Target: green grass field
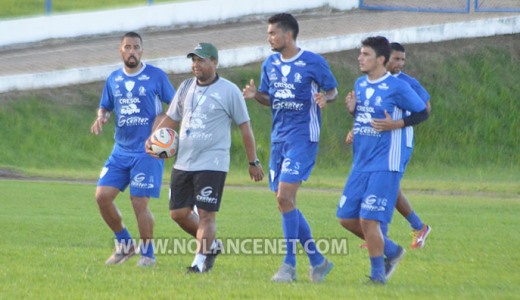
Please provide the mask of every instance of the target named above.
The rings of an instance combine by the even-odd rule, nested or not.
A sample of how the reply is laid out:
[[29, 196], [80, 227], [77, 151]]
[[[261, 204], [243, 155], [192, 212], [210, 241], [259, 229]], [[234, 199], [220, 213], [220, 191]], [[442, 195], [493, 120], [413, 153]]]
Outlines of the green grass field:
[[[51, 14], [68, 13], [73, 13], [83, 11], [117, 9], [140, 6], [144, 6], [148, 5], [148, 0], [91, 0], [87, 1], [75, 0], [52, 0], [52, 9]], [[16, 1], [10, 0], [0, 0], [0, 4], [2, 8], [0, 11], [0, 18], [23, 17], [42, 15], [46, 14], [46, 0], [20, 0]], [[185, 2], [191, 0], [153, 0], [153, 4], [160, 4], [176, 2]]]
[[[434, 228], [425, 249], [409, 252], [387, 286], [381, 289], [364, 286], [369, 269], [367, 253], [357, 247], [361, 242], [339, 226], [335, 217], [335, 207], [351, 164], [351, 148], [342, 142], [353, 121], [341, 104], [359, 73], [356, 58], [359, 50], [325, 54], [340, 85], [339, 100], [324, 111], [320, 152], [315, 170], [299, 195], [298, 205], [309, 220], [316, 238], [348, 239], [348, 254], [329, 256], [336, 266], [324, 284], [310, 284], [306, 278], [307, 258], [299, 256], [297, 284], [271, 284], [270, 279], [282, 260], [281, 255], [221, 255], [211, 275], [185, 276], [184, 269], [192, 262], [192, 254], [174, 255], [158, 254], [158, 267], [150, 269], [135, 268], [136, 259], [117, 268], [103, 265], [113, 248], [112, 235], [100, 217], [94, 199], [95, 184], [89, 183], [0, 180], [0, 267], [0, 299], [105, 299], [141, 297], [188, 299], [195, 298], [222, 299], [336, 299], [412, 299], [520, 299], [520, 263], [518, 230], [520, 226], [520, 146], [518, 136], [520, 107], [519, 60], [520, 38], [516, 35], [412, 45], [407, 45], [407, 72], [417, 76], [432, 95], [432, 114], [429, 120], [416, 128], [416, 150], [401, 184], [420, 216]], [[56, 179], [71, 178], [93, 182], [113, 145], [113, 123], [107, 126], [103, 135], [96, 137], [89, 133], [103, 84], [103, 82], [45, 90], [15, 92], [0, 94], [0, 170], [17, 176]], [[247, 181], [247, 165], [238, 131], [233, 129], [232, 163], [221, 211], [218, 216], [218, 236], [224, 239], [281, 238], [280, 218], [273, 195], [264, 183], [254, 184]], [[266, 166], [268, 158], [270, 123], [270, 110], [249, 101], [248, 106], [257, 142], [258, 155]], [[169, 217], [166, 188], [162, 197], [150, 204], [156, 220], [155, 237], [162, 240], [188, 238]], [[218, 70], [221, 75], [242, 86], [252, 78], [258, 79], [260, 63], [236, 68]], [[402, 217], [395, 215], [390, 234], [395, 241], [409, 248], [410, 230]], [[137, 231], [127, 192], [116, 200], [134, 237]], [[176, 87], [188, 74], [169, 74]], [[13, 5], [22, 5], [28, 1], [8, 2]], [[167, 161], [166, 175], [173, 161]], [[2, 13], [10, 8], [3, 5]]]
[[[338, 298], [351, 299], [512, 299], [520, 296], [520, 269], [518, 229], [520, 225], [520, 199], [514, 190], [500, 188], [502, 196], [493, 193], [469, 194], [461, 193], [457, 195], [409, 192], [408, 196], [421, 216], [433, 229], [425, 248], [408, 252], [386, 287], [371, 287], [365, 285], [369, 264], [366, 251], [358, 247], [361, 242], [339, 226], [335, 217], [335, 209], [340, 193], [340, 188], [316, 189], [303, 188], [299, 194], [299, 206], [309, 220], [315, 239], [342, 238], [348, 241], [348, 253], [327, 255], [336, 266], [322, 284], [312, 284], [307, 279], [308, 259], [302, 255], [298, 256], [298, 281], [293, 284], [276, 284], [269, 281], [283, 259], [282, 255], [252, 255], [247, 253], [224, 254], [219, 257], [211, 274], [185, 275], [183, 270], [192, 262], [192, 253], [172, 255], [167, 251], [157, 254], [158, 266], [144, 270], [135, 266], [136, 258], [121, 266], [108, 267], [103, 264], [113, 248], [112, 234], [99, 215], [94, 198], [95, 184], [86, 183], [41, 182], [2, 180], [0, 184], [3, 199], [0, 203], [0, 225], [2, 232], [0, 243], [0, 299], [122, 299], [135, 297], [161, 299], [334, 299]], [[273, 195], [263, 183], [258, 188], [229, 186], [225, 190], [222, 208], [217, 218], [218, 236], [223, 239], [281, 238], [280, 218]], [[155, 238], [160, 239], [188, 239], [187, 235], [169, 218], [167, 192], [164, 188], [162, 197], [150, 202], [156, 221]], [[404, 219], [396, 214], [390, 230], [393, 239], [408, 249], [411, 240], [410, 231]], [[122, 193], [116, 201], [130, 230], [136, 236], [136, 224], [127, 193]]]

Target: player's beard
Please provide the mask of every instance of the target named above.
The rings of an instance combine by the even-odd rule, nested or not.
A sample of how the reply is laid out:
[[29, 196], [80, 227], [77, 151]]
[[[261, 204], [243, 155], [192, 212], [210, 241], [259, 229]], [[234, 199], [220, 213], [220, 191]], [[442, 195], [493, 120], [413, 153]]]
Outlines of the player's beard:
[[[135, 56], [131, 56], [129, 57], [124, 62], [125, 66], [129, 68], [137, 68], [135, 67], [139, 66], [140, 62]], [[134, 60], [132, 61], [129, 59], [133, 58]]]
[[285, 48], [286, 47], [272, 47], [272, 51], [275, 52], [281, 53]]

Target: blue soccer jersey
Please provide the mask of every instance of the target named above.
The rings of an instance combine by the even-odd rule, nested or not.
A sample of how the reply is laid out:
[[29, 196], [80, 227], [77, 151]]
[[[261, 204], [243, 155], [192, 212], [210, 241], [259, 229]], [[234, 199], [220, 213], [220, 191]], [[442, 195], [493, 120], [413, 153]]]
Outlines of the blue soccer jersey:
[[426, 90], [419, 82], [418, 80], [411, 76], [403, 72], [393, 75], [399, 79], [406, 81], [425, 103], [429, 102], [430, 97], [429, 93]]
[[[418, 80], [403, 72], [393, 75], [399, 79], [406, 81], [419, 96], [423, 100], [425, 104], [429, 101], [430, 97], [429, 93], [424, 88], [419, 82]], [[405, 128], [406, 134], [406, 146], [409, 148], [413, 148], [414, 142], [414, 131], [412, 125]], [[406, 111], [405, 116], [410, 115], [410, 111]]]
[[168, 104], [172, 101], [175, 91], [166, 74], [160, 69], [151, 65], [147, 65], [143, 63], [143, 67], [139, 73], [129, 75], [125, 73], [123, 68], [116, 70], [107, 78], [100, 102], [100, 107], [112, 112], [114, 114], [116, 123], [114, 139], [115, 139], [114, 154], [145, 154], [144, 144], [147, 138], [150, 136], [155, 118], [163, 110], [161, 102]]
[[336, 88], [337, 82], [324, 58], [317, 54], [307, 51], [301, 50], [296, 56], [289, 60], [282, 59], [281, 54], [276, 53], [268, 57], [263, 63], [261, 71], [261, 82], [258, 89], [259, 91], [270, 95], [272, 118], [272, 125], [271, 142], [284, 142], [305, 139], [312, 142], [319, 142], [321, 119], [320, 109], [314, 100], [314, 94], [321, 90], [328, 91]]
[[376, 131], [371, 125], [371, 119], [376, 118], [381, 119], [385, 118], [385, 110], [391, 115], [394, 120], [402, 119], [404, 111], [420, 112], [426, 108], [425, 104], [421, 99], [405, 81], [396, 78], [388, 73], [376, 81], [370, 81], [367, 76], [359, 77], [355, 84], [356, 106], [354, 118], [354, 153], [352, 169], [359, 172], [392, 171], [403, 172], [406, 160], [405, 139], [403, 135], [403, 128], [390, 131]]

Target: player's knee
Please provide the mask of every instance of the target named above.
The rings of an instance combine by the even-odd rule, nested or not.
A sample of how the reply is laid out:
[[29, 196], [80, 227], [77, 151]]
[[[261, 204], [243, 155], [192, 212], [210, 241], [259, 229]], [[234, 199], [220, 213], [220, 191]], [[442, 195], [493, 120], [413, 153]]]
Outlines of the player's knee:
[[95, 197], [97, 205], [100, 207], [104, 207], [108, 205], [111, 205], [114, 200], [113, 198], [106, 194], [102, 193], [96, 193]]
[[291, 210], [295, 208], [295, 203], [294, 199], [289, 197], [285, 197], [281, 195], [277, 195], [277, 201], [279, 209], [283, 212], [286, 212]]
[[170, 215], [171, 219], [177, 223], [181, 223], [189, 217], [189, 211], [186, 211], [182, 209], [173, 209], [175, 210], [170, 210]]
[[353, 231], [357, 229], [358, 225], [357, 220], [355, 221], [351, 219], [339, 219], [339, 222], [341, 226], [350, 231]]
[[216, 212], [206, 211], [199, 209], [199, 220], [200, 224], [207, 225], [209, 224], [210, 225], [215, 223]]
[[360, 221], [361, 228], [363, 229], [363, 232], [370, 232], [375, 231], [373, 232], [380, 230], [380, 222], [376, 220], [366, 219], [361, 218]]

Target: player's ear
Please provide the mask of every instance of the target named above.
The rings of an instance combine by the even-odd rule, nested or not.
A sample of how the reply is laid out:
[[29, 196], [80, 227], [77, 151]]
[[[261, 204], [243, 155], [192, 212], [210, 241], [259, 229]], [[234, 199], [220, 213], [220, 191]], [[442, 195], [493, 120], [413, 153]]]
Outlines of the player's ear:
[[381, 55], [376, 58], [376, 59], [378, 62], [379, 63], [384, 66], [386, 66], [386, 65], [388, 62], [385, 63], [386, 58], [385, 57], [384, 55]]

